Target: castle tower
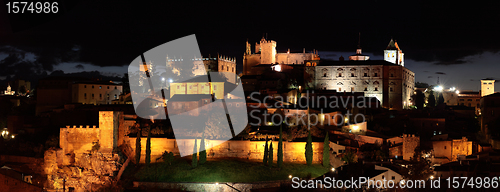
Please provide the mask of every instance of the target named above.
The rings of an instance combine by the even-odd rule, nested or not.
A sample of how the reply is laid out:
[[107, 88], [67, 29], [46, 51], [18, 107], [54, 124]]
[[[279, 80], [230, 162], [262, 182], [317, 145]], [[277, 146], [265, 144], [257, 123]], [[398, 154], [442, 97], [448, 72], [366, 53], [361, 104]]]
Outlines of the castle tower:
[[261, 56], [261, 64], [274, 64], [276, 61], [276, 42], [271, 40], [268, 41], [263, 37], [260, 42]]
[[354, 55], [349, 56], [349, 60], [354, 61], [352, 60], [357, 61], [364, 61], [369, 59], [369, 56], [365, 55], [362, 54], [362, 49], [360, 45], [360, 36], [359, 34], [358, 44], [357, 51], [356, 49], [356, 54]]
[[123, 112], [113, 111], [99, 111], [99, 119], [100, 139], [100, 143], [101, 149], [105, 149], [112, 150], [116, 148], [118, 146], [119, 136], [120, 119], [123, 118], [122, 113]]
[[246, 50], [245, 55], [250, 55], [251, 53], [251, 46], [248, 41], [247, 39], [246, 44]]
[[386, 49], [385, 51], [384, 49], [384, 60], [389, 62], [403, 66], [404, 66], [404, 54], [396, 42], [392, 39], [391, 39]]
[[481, 97], [483, 97], [494, 93], [494, 86], [495, 80], [493, 79], [482, 79], [481, 82]]

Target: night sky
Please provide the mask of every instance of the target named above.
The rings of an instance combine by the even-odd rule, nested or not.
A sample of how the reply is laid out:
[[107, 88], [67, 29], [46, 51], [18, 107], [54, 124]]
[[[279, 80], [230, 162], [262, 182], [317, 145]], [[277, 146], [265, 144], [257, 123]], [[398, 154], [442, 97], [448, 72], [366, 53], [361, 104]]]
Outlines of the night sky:
[[50, 73], [56, 70], [62, 70], [66, 73], [97, 70], [107, 75], [123, 75], [131, 61], [145, 51], [172, 40], [192, 34], [196, 34], [201, 52], [206, 56], [217, 53], [236, 58], [240, 68], [247, 38], [253, 47], [263, 35], [277, 42], [278, 52], [285, 52], [289, 47], [292, 52], [319, 50], [320, 58], [337, 59], [341, 54], [345, 57], [355, 53], [358, 42], [358, 33], [361, 33], [361, 44], [364, 54], [370, 55], [372, 59], [382, 59], [382, 52], [393, 37], [405, 54], [405, 66], [416, 73], [416, 81], [436, 84], [437, 77], [445, 87], [455, 86], [460, 90], [479, 90], [479, 80], [485, 78], [500, 79], [500, 52], [500, 26], [500, 2], [459, 1], [329, 1], [330, 3], [308, 1], [283, 3], [274, 3], [253, 1], [239, 2], [235, 1], [171, 2], [153, 3], [147, 4], [140, 1], [119, 1], [105, 2], [89, 0], [85, 1], [60, 1], [60, 14], [7, 14], [6, 1], [2, 2], [0, 20], [0, 79], [22, 78], [27, 79]]

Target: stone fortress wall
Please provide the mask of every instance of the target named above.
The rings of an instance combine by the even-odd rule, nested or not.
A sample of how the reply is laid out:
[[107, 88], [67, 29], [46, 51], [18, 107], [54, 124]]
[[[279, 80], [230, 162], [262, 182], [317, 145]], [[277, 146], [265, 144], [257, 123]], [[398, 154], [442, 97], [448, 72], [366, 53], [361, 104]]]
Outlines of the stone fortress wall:
[[[122, 112], [106, 111], [99, 111], [99, 127], [93, 126], [68, 126], [60, 129], [60, 141], [61, 155], [73, 157], [90, 152], [97, 141], [100, 146], [99, 151], [105, 153], [112, 153], [114, 149], [120, 148], [131, 160], [135, 161], [135, 155], [136, 137], [125, 136], [125, 132], [126, 126], [130, 126], [130, 123], [125, 123]], [[252, 141], [246, 140], [238, 141], [212, 140], [206, 139], [205, 142], [208, 158], [214, 158], [231, 157], [254, 160], [262, 160], [263, 156], [265, 141]], [[153, 162], [163, 154], [164, 150], [179, 155], [179, 149], [193, 151], [194, 139], [183, 139], [151, 138], [151, 139], [151, 153]], [[293, 142], [283, 141], [284, 159], [285, 162], [305, 162], [305, 146], [306, 142]], [[313, 152], [314, 150], [313, 162], [320, 163], [322, 159], [323, 142], [313, 142]], [[146, 137], [141, 137], [141, 164], [145, 161]], [[272, 141], [274, 150], [274, 160], [277, 160], [277, 153], [278, 141]], [[66, 165], [77, 160], [73, 158], [64, 158], [61, 164]], [[197, 143], [199, 148], [200, 139], [198, 139]]]

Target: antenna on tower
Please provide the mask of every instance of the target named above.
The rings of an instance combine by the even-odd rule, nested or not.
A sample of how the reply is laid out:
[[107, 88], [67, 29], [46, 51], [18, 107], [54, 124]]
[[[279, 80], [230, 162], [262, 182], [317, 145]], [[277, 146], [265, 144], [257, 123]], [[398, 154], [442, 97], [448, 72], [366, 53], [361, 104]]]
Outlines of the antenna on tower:
[[439, 77], [438, 75], [437, 83], [439, 86]]
[[360, 46], [360, 33], [359, 31], [358, 38], [358, 48], [362, 48]]

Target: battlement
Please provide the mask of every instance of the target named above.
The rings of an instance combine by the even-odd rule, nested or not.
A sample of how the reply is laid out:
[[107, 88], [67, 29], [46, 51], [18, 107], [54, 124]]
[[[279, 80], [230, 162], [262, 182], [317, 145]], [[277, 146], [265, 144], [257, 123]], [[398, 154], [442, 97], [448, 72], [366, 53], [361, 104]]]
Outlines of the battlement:
[[413, 138], [419, 137], [414, 135], [416, 134], [410, 134], [412, 135], [408, 134], [403, 134], [403, 138], [410, 137], [415, 137]]
[[84, 125], [79, 125], [78, 127], [75, 125], [72, 126], [72, 127], [68, 125], [67, 124], [66, 128], [92, 128], [95, 129], [100, 128], [95, 125], [92, 125], [92, 127], [89, 126], [91, 125], [85, 125], [85, 127], [82, 126]]
[[60, 146], [63, 150], [65, 154], [74, 152], [75, 153], [83, 153], [91, 150], [93, 145], [97, 142], [99, 143], [101, 150], [112, 150], [116, 148], [118, 144], [119, 136], [120, 132], [119, 128], [123, 121], [123, 112], [109, 111], [99, 111], [99, 125], [74, 125], [72, 126], [68, 125], [65, 127], [60, 129]]

